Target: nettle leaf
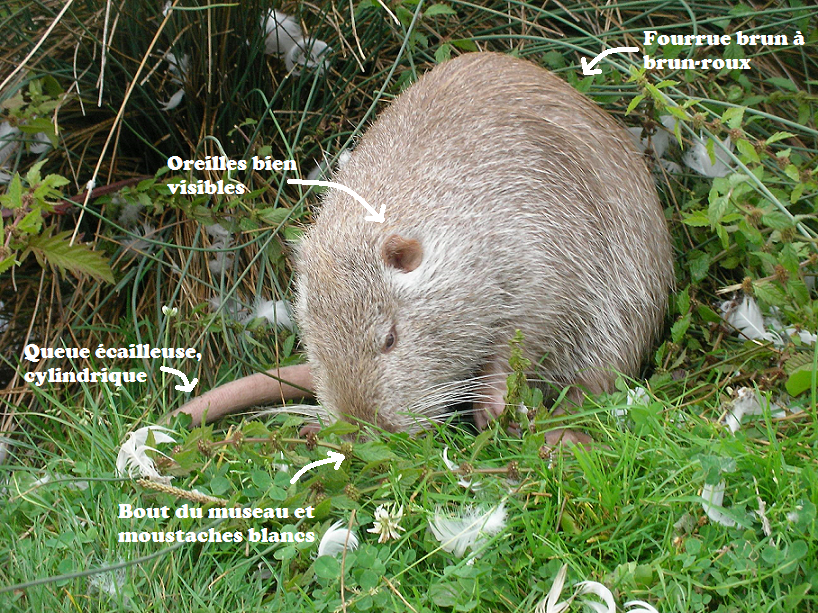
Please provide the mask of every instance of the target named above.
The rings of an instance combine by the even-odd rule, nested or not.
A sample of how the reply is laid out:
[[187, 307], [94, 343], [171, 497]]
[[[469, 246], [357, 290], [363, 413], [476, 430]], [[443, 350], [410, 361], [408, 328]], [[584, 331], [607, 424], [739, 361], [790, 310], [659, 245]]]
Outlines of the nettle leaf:
[[457, 14], [455, 10], [449, 6], [444, 4], [434, 4], [429, 7], [424, 13], [427, 17], [431, 16], [442, 15], [452, 15]]
[[744, 156], [749, 160], [753, 162], [760, 162], [760, 159], [752, 144], [748, 140], [740, 139], [736, 142], [736, 146], [740, 153]]
[[69, 244], [71, 231], [66, 231], [53, 236], [43, 235], [31, 238], [24, 256], [30, 251], [34, 254], [41, 266], [45, 267], [46, 263], [50, 264], [62, 273], [69, 271], [75, 275], [85, 274], [93, 278], [110, 283], [114, 283], [113, 273], [106, 259], [98, 253], [81, 244]]
[[16, 172], [8, 186], [6, 195], [0, 196], [0, 203], [7, 208], [12, 209], [22, 208], [22, 187], [20, 175]]
[[383, 443], [376, 441], [371, 441], [355, 447], [355, 456], [367, 463], [393, 461], [398, 459], [396, 455]]
[[264, 208], [257, 211], [258, 217], [264, 222], [273, 226], [278, 226], [284, 222], [291, 212], [291, 209], [282, 207], [280, 208]]
[[711, 261], [711, 256], [703, 251], [695, 250], [688, 255], [688, 263], [691, 276], [691, 280], [695, 283], [702, 281], [707, 275]]
[[50, 174], [45, 177], [43, 183], [52, 188], [58, 188], [71, 183], [65, 176], [54, 174]]
[[631, 101], [628, 106], [626, 110], [626, 115], [629, 115], [636, 107], [645, 97], [643, 94], [637, 94]]
[[779, 287], [771, 283], [753, 283], [753, 291], [756, 296], [765, 303], [771, 306], [785, 307], [789, 301], [784, 291]]
[[779, 141], [788, 138], [794, 137], [794, 134], [788, 132], [780, 131], [773, 134], [773, 135], [766, 139], [765, 143], [768, 145]]
[[771, 273], [775, 268], [777, 266], [778, 262], [777, 258], [772, 254], [761, 251], [755, 251], [750, 253], [751, 256], [759, 260], [766, 271]]
[[435, 52], [435, 61], [439, 64], [444, 62], [450, 59], [452, 51], [452, 46], [447, 43], [443, 43]]
[[457, 40], [452, 40], [451, 44], [465, 51], [474, 52], [478, 51], [477, 45], [472, 40], [468, 39], [459, 39]]
[[745, 109], [744, 107], [735, 107], [731, 108], [728, 108], [723, 114], [721, 118], [722, 123], [727, 124], [732, 129], [736, 129], [740, 127], [742, 122]]
[[725, 214], [727, 211], [730, 203], [728, 196], [724, 195], [715, 197], [711, 196], [708, 211], [708, 216], [711, 226], [715, 227]]
[[757, 228], [749, 224], [745, 220], [738, 223], [739, 230], [746, 238], [749, 242], [756, 246], [762, 245], [764, 241], [763, 235], [761, 233]]
[[774, 230], [785, 230], [793, 227], [793, 222], [791, 218], [783, 213], [778, 211], [773, 211], [773, 212], [763, 215], [761, 221], [765, 226]]
[[42, 179], [40, 172], [41, 169], [47, 160], [45, 159], [37, 163], [32, 166], [29, 170], [26, 175], [26, 180], [29, 185], [39, 184]]
[[787, 243], [782, 247], [778, 257], [778, 260], [782, 266], [794, 274], [798, 274], [800, 267], [800, 258], [795, 248], [791, 243]]
[[726, 228], [720, 224], [717, 224], [715, 228], [716, 232], [720, 239], [723, 248], [726, 249], [729, 247], [729, 235]]
[[673, 342], [678, 345], [681, 341], [689, 328], [691, 321], [691, 314], [689, 313], [677, 321], [676, 320], [671, 329], [671, 337]]
[[677, 313], [680, 315], [684, 315], [689, 314], [690, 306], [689, 285], [685, 289], [677, 294], [676, 299]]
[[787, 90], [791, 92], [797, 92], [798, 90], [797, 85], [787, 78], [777, 77], [771, 77], [764, 80], [769, 83], [777, 87]]
[[17, 226], [20, 231], [29, 234], [38, 234], [41, 229], [43, 220], [41, 212], [39, 208], [36, 208], [24, 216]]
[[10, 269], [16, 262], [14, 255], [12, 255], [1, 261], [0, 262], [0, 274], [1, 274]]
[[794, 164], [789, 164], [785, 167], [784, 171], [788, 178], [796, 182], [800, 181], [800, 174], [798, 169]]
[[805, 306], [810, 302], [809, 290], [805, 283], [799, 277], [792, 277], [787, 283], [787, 288], [791, 296], [798, 306]]
[[697, 211], [686, 215], [682, 222], [685, 224], [694, 227], [710, 227], [711, 223], [709, 217], [702, 211]]

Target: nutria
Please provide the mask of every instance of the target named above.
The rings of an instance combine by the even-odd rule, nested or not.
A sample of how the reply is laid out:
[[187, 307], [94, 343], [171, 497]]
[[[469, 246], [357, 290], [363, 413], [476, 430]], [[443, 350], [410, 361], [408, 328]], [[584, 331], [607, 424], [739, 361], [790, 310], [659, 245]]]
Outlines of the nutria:
[[572, 386], [572, 397], [612, 390], [617, 372], [635, 376], [662, 323], [673, 275], [670, 239], [653, 181], [627, 133], [608, 114], [556, 76], [530, 62], [495, 53], [474, 53], [440, 64], [395, 99], [366, 132], [334, 181], [353, 189], [376, 209], [385, 204], [385, 222], [365, 221], [366, 211], [349, 194], [333, 189], [326, 194], [316, 220], [297, 248], [297, 316], [317, 398], [330, 415], [372, 423], [390, 431], [414, 431], [449, 417], [454, 406], [471, 401], [478, 426], [502, 410], [510, 340], [518, 328], [523, 333], [526, 350], [544, 380], [559, 387]]

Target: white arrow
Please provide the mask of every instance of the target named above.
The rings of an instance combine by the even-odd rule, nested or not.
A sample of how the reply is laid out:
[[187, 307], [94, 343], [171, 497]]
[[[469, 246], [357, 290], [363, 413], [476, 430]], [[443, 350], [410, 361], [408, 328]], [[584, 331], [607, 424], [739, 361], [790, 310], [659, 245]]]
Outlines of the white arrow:
[[385, 204], [382, 204], [380, 212], [378, 212], [362, 197], [356, 192], [347, 186], [334, 182], [329, 181], [311, 180], [288, 179], [288, 184], [292, 184], [312, 186], [322, 186], [337, 189], [346, 192], [366, 208], [370, 215], [363, 219], [380, 223], [384, 223], [384, 216]]
[[179, 377], [184, 381], [184, 385], [176, 385], [175, 389], [179, 391], [188, 392], [192, 391], [198, 382], [198, 378], [194, 378], [192, 382], [188, 382], [188, 380], [185, 374], [178, 370], [163, 366], [160, 366], [160, 371], [175, 375]]
[[338, 470], [345, 458], [343, 454], [329, 450], [327, 452], [328, 458], [323, 460], [316, 461], [309, 464], [300, 469], [290, 480], [291, 484], [295, 484], [302, 475], [309, 470], [320, 465], [334, 463], [335, 465], [334, 469]]
[[620, 52], [639, 52], [639, 47], [618, 47], [605, 50], [594, 58], [592, 61], [588, 62], [586, 57], [581, 58], [581, 62], [584, 75], [588, 75], [601, 74], [601, 69], [593, 69], [593, 67], [607, 55]]

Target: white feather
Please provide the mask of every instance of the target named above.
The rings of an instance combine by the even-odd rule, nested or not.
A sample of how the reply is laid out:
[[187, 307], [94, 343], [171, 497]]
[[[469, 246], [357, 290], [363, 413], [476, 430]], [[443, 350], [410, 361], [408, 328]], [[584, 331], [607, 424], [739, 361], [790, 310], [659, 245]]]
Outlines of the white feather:
[[703, 488], [701, 496], [705, 501], [701, 503], [707, 516], [714, 522], [727, 527], [732, 527], [736, 525], [735, 521], [723, 513], [719, 510], [722, 506], [726, 486], [723, 480], [719, 484], [715, 485], [706, 484]]
[[266, 37], [265, 44], [265, 53], [269, 55], [286, 55], [297, 42], [303, 38], [302, 30], [298, 22], [295, 18], [277, 10], [271, 10], [266, 19], [264, 25]]
[[[715, 161], [711, 161], [705, 141], [700, 137], [694, 139], [691, 148], [687, 151], [683, 157], [683, 163], [691, 169], [704, 176], [712, 178], [726, 176], [732, 173], [731, 160], [730, 156], [718, 146], [714, 146]], [[733, 145], [728, 135], [721, 143], [730, 151], [733, 151]]]
[[569, 609], [570, 601], [557, 602], [563, 589], [567, 573], [567, 564], [564, 564], [560, 569], [557, 574], [548, 593], [544, 599], [539, 602], [535, 608], [535, 613], [563, 613]]
[[294, 325], [291, 314], [293, 309], [287, 301], [258, 300], [251, 318], [264, 318], [270, 323], [286, 329], [290, 331], [294, 331]]
[[51, 141], [46, 133], [42, 132], [37, 132], [33, 137], [34, 143], [29, 145], [29, 151], [33, 154], [39, 154], [48, 151], [52, 146]]
[[638, 600], [633, 600], [625, 603], [626, 613], [659, 613], [657, 609], [652, 605], [644, 601]]
[[[458, 481], [458, 485], [466, 489], [471, 489], [473, 492], [482, 489], [482, 484], [478, 482], [474, 483], [469, 479], [462, 477]], [[443, 452], [443, 459], [444, 463], [451, 472], [459, 471], [459, 465], [449, 459], [447, 454], [448, 452], [448, 446], [445, 446]]]
[[174, 109], [178, 107], [183, 99], [184, 95], [184, 89], [179, 89], [174, 93], [168, 101], [164, 103], [160, 103], [161, 110], [166, 112]]
[[299, 39], [287, 52], [285, 56], [285, 64], [288, 70], [297, 75], [305, 68], [309, 70], [317, 69], [319, 73], [323, 72], [327, 56], [332, 50], [327, 43], [321, 40], [311, 38], [309, 39]]
[[337, 521], [329, 527], [322, 537], [318, 549], [318, 557], [325, 555], [336, 556], [343, 552], [346, 545], [347, 550], [351, 551], [357, 548], [359, 543], [358, 538], [354, 532], [347, 529], [344, 521]]
[[592, 594], [603, 600], [604, 604], [585, 599], [581, 600], [583, 604], [591, 609], [596, 613], [616, 613], [616, 607], [613, 595], [607, 587], [600, 583], [592, 581], [583, 581], [577, 585], [577, 590], [574, 596], [579, 596], [587, 594]]
[[438, 508], [429, 523], [430, 529], [435, 537], [441, 544], [442, 549], [453, 554], [458, 557], [463, 557], [467, 549], [474, 551], [478, 550], [489, 538], [499, 533], [505, 527], [507, 514], [504, 504], [485, 510], [468, 506], [459, 515], [449, 518], [444, 517]]
[[146, 446], [149, 432], [153, 432], [155, 444], [173, 443], [177, 441], [164, 432], [172, 432], [171, 430], [158, 426], [146, 426], [131, 433], [119, 449], [116, 465], [117, 473], [121, 476], [129, 476], [133, 478], [144, 477], [156, 480], [166, 480], [158, 472], [152, 459], [147, 455], [146, 451], [159, 451], [154, 448]]
[[749, 340], [769, 341], [779, 345], [782, 341], [778, 335], [768, 331], [765, 326], [764, 319], [760, 309], [754, 298], [745, 294], [741, 302], [729, 301], [721, 304], [722, 315], [727, 322], [738, 330], [741, 336]]
[[5, 166], [9, 158], [12, 156], [19, 146], [18, 138], [20, 134], [19, 128], [11, 126], [7, 121], [0, 122], [0, 167]]

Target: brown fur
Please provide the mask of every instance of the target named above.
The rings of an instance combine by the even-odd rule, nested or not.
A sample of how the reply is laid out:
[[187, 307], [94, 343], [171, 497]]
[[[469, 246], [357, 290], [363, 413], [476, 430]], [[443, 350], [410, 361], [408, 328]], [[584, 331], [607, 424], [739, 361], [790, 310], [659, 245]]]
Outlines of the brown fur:
[[479, 411], [495, 413], [502, 409], [503, 373], [507, 369], [508, 340], [521, 328], [530, 357], [541, 364], [541, 375], [560, 386], [574, 384], [593, 392], [610, 391], [616, 372], [635, 375], [661, 324], [673, 275], [670, 240], [652, 180], [627, 134], [602, 110], [554, 75], [528, 62], [493, 53], [467, 54], [435, 68], [398, 97], [368, 130], [335, 180], [356, 191], [376, 209], [385, 204], [385, 223], [365, 222], [366, 211], [349, 195], [332, 189], [298, 251], [297, 313], [319, 402], [333, 415], [375, 423], [388, 430], [415, 430], [446, 417], [453, 403], [472, 400]]

